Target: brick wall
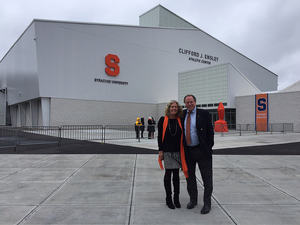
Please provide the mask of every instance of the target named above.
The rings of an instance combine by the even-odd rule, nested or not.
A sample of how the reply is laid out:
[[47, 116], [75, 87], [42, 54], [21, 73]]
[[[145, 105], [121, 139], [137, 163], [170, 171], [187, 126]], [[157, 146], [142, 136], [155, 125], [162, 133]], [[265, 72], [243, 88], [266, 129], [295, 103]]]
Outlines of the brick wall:
[[65, 125], [130, 125], [134, 125], [137, 117], [144, 117], [146, 123], [149, 116], [153, 117], [158, 121], [158, 104], [140, 103], [111, 102], [101, 101], [87, 100], [69, 99], [51, 98], [50, 109], [50, 126]]

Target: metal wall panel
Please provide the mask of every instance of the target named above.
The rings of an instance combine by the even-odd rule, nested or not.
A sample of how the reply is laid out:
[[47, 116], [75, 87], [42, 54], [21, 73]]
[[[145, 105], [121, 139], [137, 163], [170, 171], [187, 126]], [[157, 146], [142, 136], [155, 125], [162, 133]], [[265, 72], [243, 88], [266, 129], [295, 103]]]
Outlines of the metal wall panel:
[[[41, 96], [64, 98], [98, 100], [154, 103], [165, 102], [178, 96], [178, 86], [177, 73], [186, 70], [207, 67], [207, 62], [211, 65], [215, 65], [229, 61], [240, 70], [262, 91], [277, 89], [277, 76], [208, 35], [198, 30], [163, 29], [93, 24], [85, 24], [37, 21], [36, 25], [37, 35], [37, 51]], [[120, 73], [117, 77], [108, 76], [105, 72], [105, 57], [109, 54], [116, 54], [120, 59]], [[205, 60], [206, 64], [193, 61], [191, 54], [179, 52], [180, 48], [194, 51], [205, 56], [212, 56], [218, 60]], [[95, 82], [95, 78], [105, 80], [127, 82], [129, 85]], [[266, 78], [271, 82], [264, 82]]]
[[2, 88], [7, 86], [7, 97], [8, 105], [10, 105], [30, 100], [39, 96], [38, 70], [37, 66], [36, 43], [35, 39], [36, 39], [35, 33], [34, 24], [32, 24], [14, 45], [0, 63], [0, 84]]
[[[7, 100], [9, 106], [20, 104], [17, 108], [12, 106], [12, 118], [13, 124], [21, 124], [30, 122], [20, 110], [22, 105], [34, 100], [43, 99], [40, 106], [27, 109], [31, 116], [38, 117], [30, 120], [41, 125], [50, 125], [51, 98], [71, 100], [86, 100], [111, 102], [153, 104], [165, 103], [178, 98], [178, 72], [201, 69], [230, 62], [261, 91], [276, 91], [278, 76], [200, 30], [194, 29], [174, 29], [82, 23], [55, 21], [35, 20], [28, 28], [0, 63], [0, 88], [7, 88]], [[113, 54], [118, 56], [120, 60], [118, 64], [121, 72], [116, 76], [109, 76], [105, 71], [105, 57], [109, 54]], [[241, 87], [236, 79], [227, 80], [228, 87], [233, 88]], [[234, 96], [230, 94], [229, 102], [233, 101]]]

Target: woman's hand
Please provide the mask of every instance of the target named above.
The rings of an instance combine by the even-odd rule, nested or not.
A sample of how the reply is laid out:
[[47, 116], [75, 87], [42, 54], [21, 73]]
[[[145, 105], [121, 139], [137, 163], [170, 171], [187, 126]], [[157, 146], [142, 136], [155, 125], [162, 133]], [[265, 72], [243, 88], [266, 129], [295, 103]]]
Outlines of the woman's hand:
[[163, 155], [163, 151], [159, 151], [159, 159], [162, 160], [164, 159]]

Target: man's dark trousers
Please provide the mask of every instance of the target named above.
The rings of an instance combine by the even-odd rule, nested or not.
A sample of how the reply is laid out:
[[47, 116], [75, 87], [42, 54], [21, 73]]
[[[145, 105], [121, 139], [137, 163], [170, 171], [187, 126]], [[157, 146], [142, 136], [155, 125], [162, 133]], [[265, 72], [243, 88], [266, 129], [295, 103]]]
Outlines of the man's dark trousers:
[[198, 164], [203, 182], [204, 187], [204, 191], [203, 200], [205, 205], [211, 206], [211, 197], [213, 189], [212, 170], [212, 157], [210, 157], [206, 155], [200, 150], [200, 146], [198, 146], [194, 148], [187, 147], [186, 156], [186, 161], [188, 168], [189, 178], [187, 178], [187, 189], [190, 197], [190, 201], [193, 203], [197, 203], [198, 201], [198, 196], [197, 183], [195, 171], [196, 167], [196, 164]]

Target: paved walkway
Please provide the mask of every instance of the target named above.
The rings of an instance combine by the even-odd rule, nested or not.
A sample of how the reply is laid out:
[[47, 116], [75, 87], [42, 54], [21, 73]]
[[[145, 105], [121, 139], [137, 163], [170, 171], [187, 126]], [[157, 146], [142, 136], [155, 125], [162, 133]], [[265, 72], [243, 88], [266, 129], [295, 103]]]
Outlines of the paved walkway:
[[[257, 155], [213, 155], [214, 171], [214, 188], [212, 209], [209, 214], [203, 215], [199, 213], [202, 206], [201, 202], [192, 210], [185, 209], [189, 199], [186, 189], [186, 182], [181, 172], [181, 192], [180, 197], [182, 209], [170, 210], [165, 204], [165, 195], [162, 181], [164, 172], [159, 168], [156, 154], [1, 154], [0, 163], [0, 224], [129, 224], [226, 224], [300, 224], [300, 155], [269, 155], [265, 156]], [[277, 134], [234, 136], [227, 136], [223, 137], [216, 135], [216, 144], [214, 149], [224, 149], [229, 147], [236, 147], [278, 144], [293, 142], [300, 142], [300, 134]], [[142, 139], [139, 143], [135, 140], [118, 142], [113, 143], [157, 149], [157, 145], [155, 140]], [[200, 200], [203, 192], [200, 178], [199, 187]]]

